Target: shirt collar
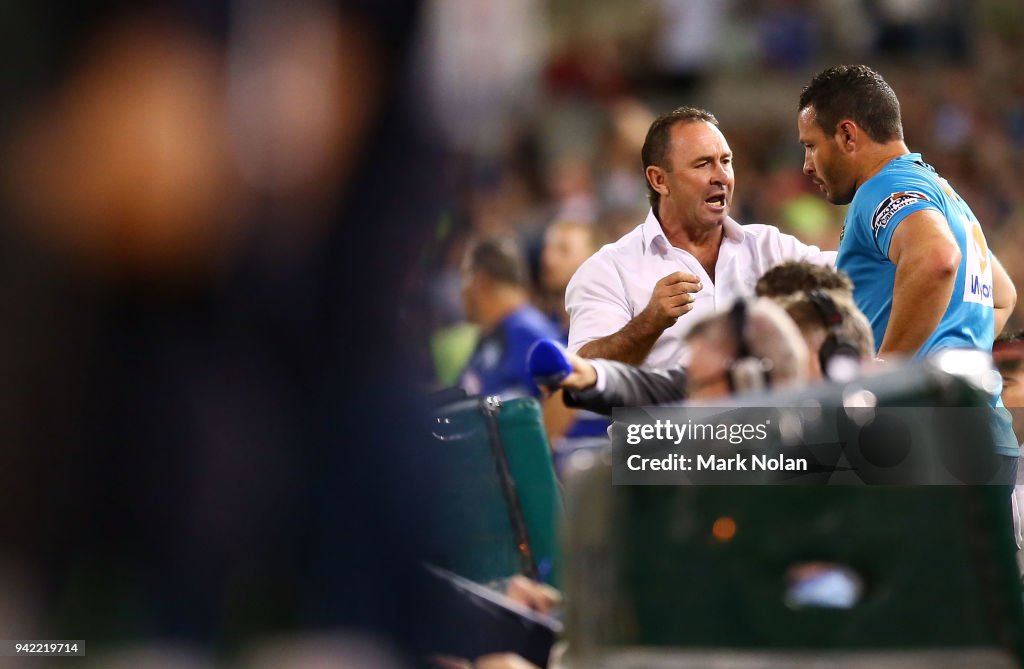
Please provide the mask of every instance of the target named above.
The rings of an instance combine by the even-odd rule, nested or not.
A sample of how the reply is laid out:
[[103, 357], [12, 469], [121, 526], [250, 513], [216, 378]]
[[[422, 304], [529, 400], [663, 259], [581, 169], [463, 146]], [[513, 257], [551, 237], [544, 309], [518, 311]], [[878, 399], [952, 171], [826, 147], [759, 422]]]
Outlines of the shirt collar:
[[724, 237], [729, 240], [735, 242], [742, 242], [746, 234], [741, 225], [730, 217], [727, 217], [723, 225]]
[[659, 221], [651, 208], [642, 226], [642, 236], [645, 251], [652, 250], [663, 252], [670, 246]]
[[[668, 249], [670, 245], [658, 220], [651, 208], [642, 226], [644, 247], [645, 251], [651, 249], [663, 252]], [[746, 237], [742, 226], [730, 217], [726, 217], [723, 226], [724, 238], [734, 242], [740, 242]]]

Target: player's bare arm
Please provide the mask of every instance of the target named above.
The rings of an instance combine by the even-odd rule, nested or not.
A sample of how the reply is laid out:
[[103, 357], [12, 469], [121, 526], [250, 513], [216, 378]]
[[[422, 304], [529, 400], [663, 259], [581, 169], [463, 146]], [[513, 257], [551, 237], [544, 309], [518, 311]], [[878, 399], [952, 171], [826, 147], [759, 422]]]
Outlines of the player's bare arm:
[[893, 235], [889, 250], [889, 258], [896, 266], [891, 314], [879, 353], [880, 358], [895, 354], [914, 354], [935, 330], [947, 309], [954, 290], [961, 253], [944, 216], [936, 210], [928, 209], [910, 214], [900, 224]]

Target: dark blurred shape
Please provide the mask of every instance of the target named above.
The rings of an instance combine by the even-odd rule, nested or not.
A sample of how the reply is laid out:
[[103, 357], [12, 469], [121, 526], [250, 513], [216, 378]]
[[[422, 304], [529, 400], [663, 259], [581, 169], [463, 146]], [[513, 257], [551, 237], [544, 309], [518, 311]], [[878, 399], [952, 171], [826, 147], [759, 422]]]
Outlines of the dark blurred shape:
[[[407, 271], [437, 218], [443, 190], [440, 148], [426, 139], [406, 68], [420, 3], [397, 0], [381, 2], [96, 2], [68, 11], [52, 1], [10, 11], [14, 23], [32, 27], [40, 42], [12, 41], [2, 46], [41, 74], [28, 82], [3, 79], [5, 131], [3, 220], [18, 224], [0, 226], [0, 408], [3, 562], [29, 571], [26, 613], [37, 610], [25, 638], [87, 638], [91, 653], [125, 641], [166, 639], [229, 652], [263, 634], [318, 628], [364, 631], [408, 649], [422, 611], [414, 564], [431, 553], [426, 538], [435, 468], [417, 441], [426, 438], [425, 419], [410, 382], [420, 374], [407, 360], [411, 342], [399, 331]], [[231, 98], [230, 87], [254, 81], [259, 96]]]
[[444, 619], [435, 621], [430, 646], [431, 653], [473, 658], [496, 652], [513, 652], [540, 667], [547, 667], [551, 649], [563, 627], [555, 618], [532, 611], [512, 599], [448, 571], [430, 567], [432, 598], [441, 603], [448, 614]]
[[23, 115], [5, 139], [11, 141], [6, 160], [4, 188], [26, 230], [77, 262], [148, 272], [167, 271], [169, 267], [193, 268], [207, 265], [222, 255], [239, 221], [227, 214], [238, 195], [231, 166], [222, 91], [223, 63], [216, 43], [181, 21], [150, 14], [112, 17], [89, 36], [68, 76], [30, 113]]

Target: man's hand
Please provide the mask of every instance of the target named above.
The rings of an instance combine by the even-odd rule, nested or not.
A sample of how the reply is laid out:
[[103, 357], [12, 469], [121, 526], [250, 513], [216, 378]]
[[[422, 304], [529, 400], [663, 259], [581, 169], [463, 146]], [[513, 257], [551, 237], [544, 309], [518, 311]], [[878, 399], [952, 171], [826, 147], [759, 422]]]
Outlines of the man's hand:
[[556, 589], [548, 585], [534, 581], [522, 575], [516, 575], [509, 581], [506, 592], [507, 596], [514, 601], [527, 607], [532, 610], [542, 614], [551, 614], [562, 602], [561, 593]]
[[574, 353], [566, 351], [566, 356], [572, 367], [572, 372], [562, 380], [560, 387], [565, 389], [577, 391], [585, 390], [594, 386], [597, 381], [597, 373], [593, 364], [587, 360]]
[[698, 276], [680, 271], [665, 276], [656, 283], [650, 300], [642, 315], [653, 326], [662, 331], [674, 325], [677, 319], [693, 309], [694, 295], [702, 288]]
[[656, 283], [647, 307], [618, 331], [605, 337], [591, 341], [580, 347], [578, 353], [585, 358], [602, 358], [637, 365], [642, 364], [662, 333], [674, 324], [678, 318], [692, 310], [696, 292], [703, 288], [695, 275], [683, 272], [675, 272], [662, 278]]

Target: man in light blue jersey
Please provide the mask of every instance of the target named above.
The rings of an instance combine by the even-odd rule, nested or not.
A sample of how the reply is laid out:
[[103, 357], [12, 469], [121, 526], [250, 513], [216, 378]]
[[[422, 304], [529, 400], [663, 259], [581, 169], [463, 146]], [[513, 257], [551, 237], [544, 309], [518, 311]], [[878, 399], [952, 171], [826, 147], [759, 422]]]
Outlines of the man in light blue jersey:
[[[798, 135], [805, 149], [804, 170], [835, 205], [849, 204], [836, 265], [854, 281], [854, 300], [871, 322], [880, 359], [894, 354], [919, 357], [943, 348], [973, 348], [989, 351], [1016, 303], [1016, 290], [1003, 268], [988, 248], [983, 230], [967, 203], [916, 153], [911, 153], [904, 142], [899, 103], [891, 87], [872, 69], [863, 65], [831, 67], [815, 76], [799, 97]], [[996, 432], [1001, 454], [1016, 455], [1016, 444], [1008, 427], [1000, 424]], [[993, 406], [1002, 406], [996, 395]]]

